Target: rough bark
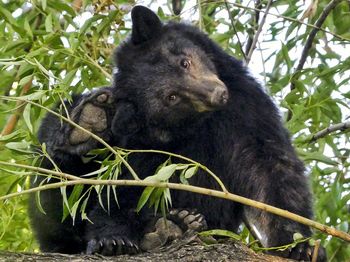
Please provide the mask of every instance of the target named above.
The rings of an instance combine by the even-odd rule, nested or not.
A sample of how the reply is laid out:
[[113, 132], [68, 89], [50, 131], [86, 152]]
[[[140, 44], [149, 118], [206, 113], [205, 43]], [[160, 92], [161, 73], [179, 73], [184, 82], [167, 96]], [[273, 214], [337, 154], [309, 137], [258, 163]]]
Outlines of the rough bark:
[[66, 262], [70, 261], [74, 262], [105, 261], [139, 261], [137, 262], [160, 261], [225, 261], [240, 262], [244, 261], [257, 262], [282, 262], [293, 261], [260, 253], [255, 253], [247, 247], [238, 242], [226, 241], [224, 243], [208, 245], [204, 245], [200, 243], [193, 242], [183, 245], [173, 244], [168, 247], [161, 249], [151, 253], [143, 253], [131, 256], [125, 255], [122, 256], [106, 257], [94, 255], [93, 256], [81, 255], [69, 255], [50, 253], [19, 253], [0, 251], [0, 261], [12, 262], [25, 261], [55, 261]]

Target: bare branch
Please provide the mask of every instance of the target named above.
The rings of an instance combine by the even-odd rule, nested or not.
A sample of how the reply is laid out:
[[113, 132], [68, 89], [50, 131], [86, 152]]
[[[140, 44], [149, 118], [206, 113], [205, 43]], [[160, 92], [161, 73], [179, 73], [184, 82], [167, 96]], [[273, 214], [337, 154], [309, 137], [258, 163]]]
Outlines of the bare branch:
[[[256, 30], [256, 26], [258, 25], [260, 18], [260, 14], [262, 7], [262, 5], [261, 0], [256, 0], [255, 3], [255, 8], [259, 9], [257, 10], [255, 10], [255, 14], [251, 19], [252, 26], [255, 32]], [[245, 53], [246, 55], [248, 54], [250, 49], [252, 45], [253, 39], [254, 37], [251, 35], [249, 35], [248, 41], [246, 45]]]
[[350, 129], [350, 121], [347, 121], [347, 122], [335, 124], [335, 125], [328, 127], [316, 133], [312, 136], [311, 141], [312, 142], [324, 137], [329, 134], [336, 131], [344, 131], [348, 129]]
[[227, 10], [230, 20], [231, 25], [237, 38], [238, 44], [242, 55], [244, 59], [244, 61], [246, 61], [246, 57], [245, 53], [243, 49], [243, 46], [239, 38], [238, 33], [234, 24], [232, 15], [229, 8], [227, 1], [225, 0], [224, 3], [225, 1], [225, 6]]
[[[1, 132], [1, 135], [4, 136], [9, 134], [13, 132], [24, 109], [25, 103], [26, 102], [21, 101], [17, 101], [16, 104], [15, 108], [17, 108], [15, 112], [11, 115], [10, 116]], [[21, 96], [27, 94], [32, 85], [32, 79], [30, 79], [23, 87], [21, 92]]]
[[136, 173], [126, 160], [112, 147], [105, 141], [101, 138], [95, 134], [86, 129], [85, 129], [69, 119], [50, 109], [32, 101], [21, 98], [15, 97], [10, 97], [0, 96], [0, 99], [12, 101], [22, 101], [33, 105], [41, 108], [58, 117], [67, 122], [76, 128], [85, 132], [89, 134], [92, 138], [96, 140], [102, 144], [121, 160], [126, 167], [134, 178], [136, 180], [140, 180], [140, 179]]
[[[350, 42], [350, 39], [334, 33], [324, 29], [308, 23], [301, 21], [298, 19], [293, 18], [281, 15], [268, 12], [267, 13], [267, 14], [275, 17], [283, 19], [289, 21], [298, 23], [306, 26], [311, 28], [318, 29], [318, 30], [331, 35], [335, 37], [339, 40], [341, 41], [345, 41]], [[263, 11], [257, 8], [245, 6], [241, 4], [238, 3], [228, 2], [229, 4], [243, 9], [256, 11], [259, 12], [263, 12]], [[219, 1], [214, 0], [209, 0], [204, 2], [203, 3], [214, 3], [212, 2], [218, 3]]]
[[344, 232], [335, 229], [312, 220], [279, 208], [271, 206], [261, 202], [230, 193], [196, 186], [165, 182], [154, 182], [142, 180], [97, 180], [80, 178], [82, 179], [47, 184], [19, 192], [12, 193], [4, 196], [0, 196], [0, 201], [26, 194], [46, 190], [58, 188], [66, 186], [83, 185], [106, 185], [148, 187], [167, 188], [171, 189], [191, 192], [199, 194], [211, 196], [232, 201], [260, 209], [267, 212], [290, 219], [299, 223], [312, 227], [328, 234], [342, 239], [346, 241], [350, 242], [350, 235]]
[[267, 15], [272, 3], [272, 0], [269, 0], [269, 1], [267, 4], [266, 8], [264, 12], [264, 16], [263, 16], [256, 33], [253, 39], [250, 49], [246, 58], [246, 64], [248, 65], [251, 59], [253, 53], [256, 47], [257, 42], [260, 34], [265, 23]]
[[[297, 67], [295, 70], [295, 73], [303, 69], [305, 63], [312, 45], [317, 33], [328, 16], [329, 14], [337, 5], [338, 4], [344, 0], [332, 0], [324, 9], [315, 24], [315, 28], [312, 29], [305, 43], [303, 51]], [[287, 121], [289, 121], [292, 117], [292, 112], [290, 109], [288, 112]], [[295, 85], [293, 81], [290, 86], [291, 91], [295, 89]], [[295, 75], [294, 75], [295, 80], [299, 77]]]
[[[295, 71], [299, 71], [304, 68], [303, 67], [304, 65], [310, 49], [311, 49], [313, 41], [317, 33], [328, 16], [329, 14], [337, 5], [338, 4], [344, 0], [332, 0], [324, 9], [320, 16], [316, 22], [315, 25], [317, 27], [312, 29], [306, 42], [303, 50], [302, 55], [299, 61], [299, 63]], [[294, 85], [292, 82], [291, 90], [294, 89]]]

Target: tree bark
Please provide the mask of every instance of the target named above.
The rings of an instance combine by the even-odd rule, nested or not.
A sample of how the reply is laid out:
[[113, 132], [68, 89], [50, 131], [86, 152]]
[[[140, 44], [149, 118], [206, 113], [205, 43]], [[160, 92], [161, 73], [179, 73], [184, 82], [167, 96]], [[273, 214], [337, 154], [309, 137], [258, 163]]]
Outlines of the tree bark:
[[0, 261], [9, 261], [13, 262], [26, 261], [46, 261], [53, 261], [66, 262], [70, 261], [77, 262], [102, 261], [114, 261], [118, 262], [131, 261], [145, 262], [154, 261], [213, 261], [225, 261], [240, 262], [244, 261], [257, 262], [280, 262], [295, 261], [268, 255], [261, 253], [256, 253], [241, 243], [232, 241], [225, 241], [224, 243], [207, 245], [204, 245], [200, 243], [192, 242], [184, 245], [180, 245], [175, 243], [169, 246], [153, 252], [149, 252], [131, 256], [125, 255], [110, 257], [106, 257], [98, 255], [69, 255], [53, 253], [19, 253], [3, 251], [0, 251]]

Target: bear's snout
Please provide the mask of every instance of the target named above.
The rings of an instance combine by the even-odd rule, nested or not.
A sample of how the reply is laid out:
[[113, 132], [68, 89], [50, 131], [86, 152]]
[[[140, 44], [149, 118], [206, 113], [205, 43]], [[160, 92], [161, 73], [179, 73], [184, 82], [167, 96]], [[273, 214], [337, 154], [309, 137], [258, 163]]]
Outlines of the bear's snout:
[[211, 96], [210, 101], [213, 106], [224, 106], [227, 102], [229, 98], [229, 95], [226, 87], [219, 86], [215, 88]]

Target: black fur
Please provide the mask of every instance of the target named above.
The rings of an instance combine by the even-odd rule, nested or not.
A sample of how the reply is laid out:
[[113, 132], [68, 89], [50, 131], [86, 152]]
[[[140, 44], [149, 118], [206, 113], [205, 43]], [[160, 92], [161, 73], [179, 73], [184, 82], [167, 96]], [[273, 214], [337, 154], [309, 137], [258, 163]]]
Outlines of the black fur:
[[[130, 115], [115, 114], [108, 134], [111, 143], [129, 148], [147, 149], [153, 148], [166, 150], [189, 157], [205, 165], [218, 175], [230, 192], [254, 199], [298, 214], [308, 218], [312, 218], [311, 196], [302, 162], [298, 158], [292, 146], [286, 129], [282, 126], [278, 110], [256, 80], [251, 77], [241, 62], [230, 56], [204, 34], [190, 25], [171, 23], [163, 25], [154, 13], [144, 7], [138, 6], [132, 10], [133, 28], [131, 37], [116, 50], [116, 64], [118, 68], [112, 91], [116, 101], [126, 101], [126, 108], [131, 105]], [[132, 212], [142, 189], [130, 188], [118, 188], [120, 211], [116, 206], [109, 215], [96, 203], [91, 204], [89, 217], [95, 224], [86, 225], [78, 221], [73, 228], [69, 222], [60, 223], [61, 213], [59, 191], [45, 191], [42, 196], [48, 215], [44, 216], [33, 210], [32, 217], [43, 251], [80, 252], [86, 249], [86, 245], [105, 239], [109, 240], [118, 237], [125, 237], [136, 245], [142, 236], [145, 216], [137, 216]], [[262, 242], [265, 246], [279, 246], [293, 242], [293, 233], [298, 232], [307, 237], [311, 235], [311, 230], [307, 227], [292, 221], [252, 208], [228, 201], [190, 193], [172, 191], [172, 199], [174, 208], [196, 208], [206, 219], [209, 229], [218, 228], [236, 231], [244, 219], [263, 235]], [[157, 154], [134, 154], [129, 157], [130, 163], [142, 178], [152, 174], [167, 157]], [[48, 117], [42, 124], [40, 140], [52, 146], [54, 138], [66, 141], [68, 133], [59, 134], [59, 122]], [[95, 167], [82, 164], [79, 154], [64, 153], [64, 159], [59, 163], [64, 171], [79, 175]], [[189, 180], [191, 184], [210, 188], [219, 189], [217, 183], [205, 173], [200, 172]], [[308, 244], [279, 255], [308, 260]], [[122, 134], [119, 123], [128, 122], [129, 118], [131, 123], [126, 135]], [[133, 253], [126, 248], [121, 253]], [[188, 69], [184, 60], [191, 62]], [[53, 126], [48, 130], [43, 129], [48, 125]], [[130, 178], [129, 174], [125, 173], [123, 178]]]

